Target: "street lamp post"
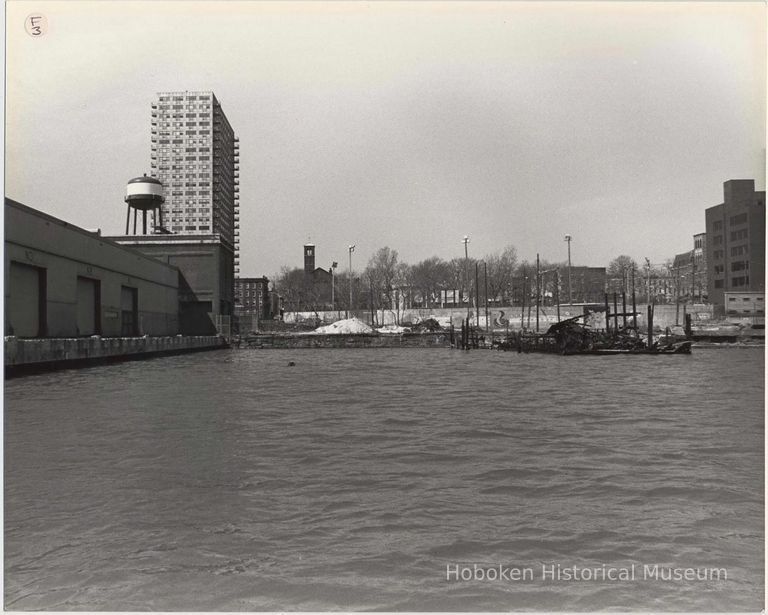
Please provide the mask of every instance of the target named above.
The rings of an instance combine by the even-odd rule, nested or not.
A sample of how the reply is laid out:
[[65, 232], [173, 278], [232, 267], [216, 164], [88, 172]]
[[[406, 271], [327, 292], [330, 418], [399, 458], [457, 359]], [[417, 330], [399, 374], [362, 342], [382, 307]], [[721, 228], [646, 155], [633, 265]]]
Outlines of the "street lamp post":
[[572, 237], [570, 234], [566, 234], [564, 238], [568, 245], [568, 290], [569, 304], [572, 304], [572, 289], [571, 266], [571, 243]]
[[[462, 240], [464, 244], [465, 252], [465, 282], [468, 292], [469, 290], [469, 271], [468, 250], [469, 236], [465, 235]], [[470, 313], [470, 308], [471, 300], [470, 302], [471, 293], [469, 293], [467, 304], [467, 319], [469, 319]]]
[[349, 306], [347, 317], [348, 318], [351, 316], [352, 310], [352, 254], [354, 251], [356, 246], [351, 244], [348, 248], [349, 254]]
[[332, 285], [332, 303], [331, 301], [332, 310], [335, 310], [335, 270], [338, 264], [336, 261], [333, 261], [330, 269]]
[[647, 295], [646, 293], [647, 304], [650, 305], [651, 303], [651, 264], [649, 258], [645, 257], [647, 272], [647, 283], [646, 287]]

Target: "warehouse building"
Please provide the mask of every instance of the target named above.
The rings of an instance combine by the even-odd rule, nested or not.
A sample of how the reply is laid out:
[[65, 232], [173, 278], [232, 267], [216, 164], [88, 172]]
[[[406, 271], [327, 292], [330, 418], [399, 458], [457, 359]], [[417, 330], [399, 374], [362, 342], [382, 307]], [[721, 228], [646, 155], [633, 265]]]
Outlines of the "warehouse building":
[[107, 337], [154, 336], [176, 335], [179, 331], [179, 272], [178, 268], [119, 245], [97, 233], [86, 230], [7, 198], [5, 204], [5, 334], [23, 338], [48, 337], [73, 337], [99, 335]]

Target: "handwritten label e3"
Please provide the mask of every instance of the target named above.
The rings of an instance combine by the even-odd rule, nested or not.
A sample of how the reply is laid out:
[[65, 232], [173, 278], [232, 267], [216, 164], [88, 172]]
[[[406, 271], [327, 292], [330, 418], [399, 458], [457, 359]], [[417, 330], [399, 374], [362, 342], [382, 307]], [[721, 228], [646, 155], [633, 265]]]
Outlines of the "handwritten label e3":
[[28, 34], [33, 37], [40, 37], [47, 33], [48, 27], [47, 17], [41, 13], [34, 13], [29, 15], [28, 15], [25, 21], [25, 29]]

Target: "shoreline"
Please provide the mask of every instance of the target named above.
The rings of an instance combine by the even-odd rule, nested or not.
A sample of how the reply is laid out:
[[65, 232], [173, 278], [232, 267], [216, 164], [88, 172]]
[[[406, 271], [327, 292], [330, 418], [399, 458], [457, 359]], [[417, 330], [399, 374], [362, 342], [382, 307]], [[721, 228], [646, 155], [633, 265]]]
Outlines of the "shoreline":
[[10, 336], [4, 338], [4, 374], [6, 379], [20, 376], [72, 368], [87, 367], [118, 362], [139, 360], [197, 352], [230, 348], [229, 344], [219, 336], [180, 336], [175, 336], [110, 338], [95, 336], [84, 338], [40, 338], [20, 339]]
[[[346, 349], [452, 349], [448, 332], [385, 334], [302, 334], [280, 332], [260, 334], [239, 340], [234, 339], [228, 344], [224, 338], [213, 336], [197, 337], [87, 338], [5, 339], [5, 353], [4, 376], [8, 379], [66, 369], [77, 369], [122, 362], [144, 360], [189, 353], [219, 350], [285, 350]], [[765, 341], [761, 340], [725, 341], [693, 340], [692, 349], [746, 349], [765, 348]], [[489, 346], [481, 346], [478, 350], [494, 350]]]

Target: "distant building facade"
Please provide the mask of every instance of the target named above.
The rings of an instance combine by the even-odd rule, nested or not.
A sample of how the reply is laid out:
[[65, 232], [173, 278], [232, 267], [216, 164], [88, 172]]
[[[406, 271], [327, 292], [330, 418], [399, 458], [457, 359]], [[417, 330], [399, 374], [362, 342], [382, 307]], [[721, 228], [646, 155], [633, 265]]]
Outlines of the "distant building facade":
[[706, 243], [706, 233], [700, 233], [693, 236], [693, 250], [675, 255], [670, 273], [673, 287], [677, 297], [680, 301], [704, 302], [708, 300], [707, 262]]
[[[605, 267], [571, 266], [570, 271], [570, 289], [573, 303], [598, 303], [603, 302], [607, 286], [607, 276]], [[560, 303], [565, 303], [569, 301], [569, 267], [559, 267], [558, 274], [560, 282], [559, 297]], [[535, 272], [533, 281], [535, 285]]]
[[[162, 182], [165, 200], [162, 211], [164, 225], [172, 234], [218, 236], [235, 254], [235, 267], [239, 268], [239, 141], [213, 92], [159, 92], [151, 110], [151, 175]], [[156, 226], [160, 220], [153, 220]]]
[[272, 309], [272, 303], [270, 299], [269, 284], [268, 278], [264, 277], [235, 278], [235, 310], [237, 315], [248, 314], [256, 314], [261, 319], [269, 319], [273, 318]]
[[710, 302], [725, 310], [725, 293], [764, 292], [765, 262], [765, 191], [754, 191], [754, 180], [729, 180], [724, 183], [724, 203], [708, 208], [705, 212], [707, 241], [706, 250], [707, 282]]
[[[569, 294], [569, 267], [560, 265], [557, 270], [557, 279], [554, 270], [541, 275], [540, 282], [540, 289], [542, 305], [566, 304], [570, 301], [580, 304], [604, 303], [605, 294], [608, 284], [606, 267], [570, 266], [570, 298]], [[535, 267], [527, 271], [525, 277], [517, 275], [512, 278], [512, 288], [511, 293], [512, 305], [522, 305], [524, 296], [526, 305], [532, 300], [535, 306], [536, 282], [536, 272]]]
[[693, 235], [694, 244], [693, 257], [692, 261], [693, 266], [692, 275], [694, 299], [698, 299], [699, 303], [708, 300], [707, 265], [707, 234], [704, 232]]

